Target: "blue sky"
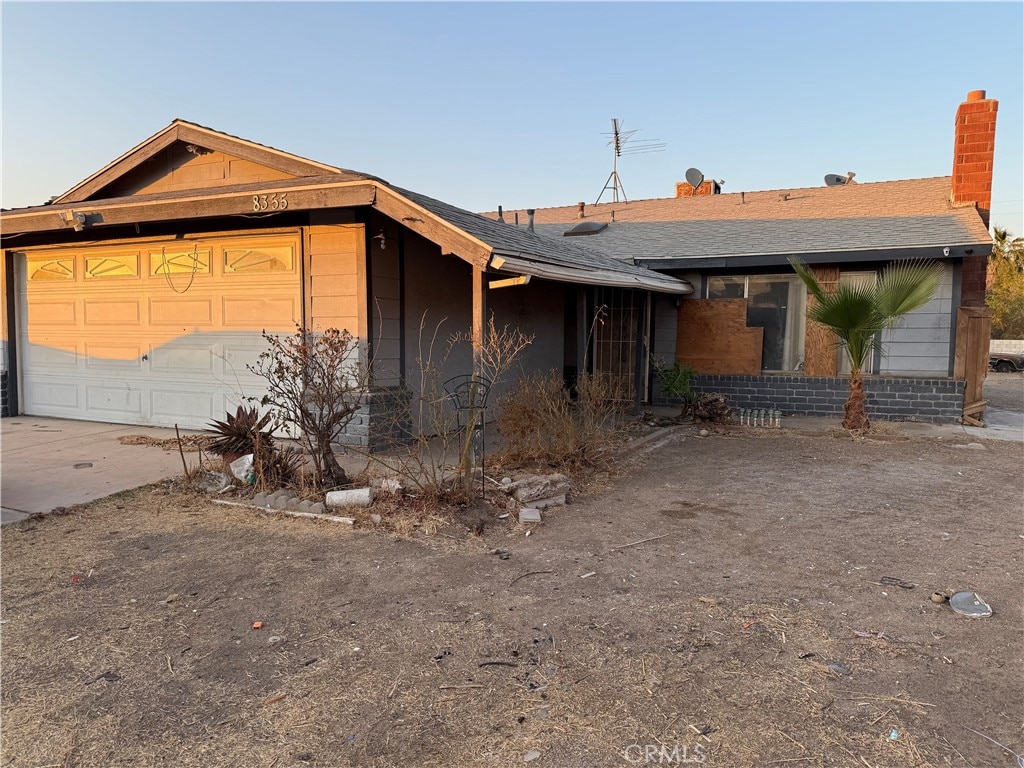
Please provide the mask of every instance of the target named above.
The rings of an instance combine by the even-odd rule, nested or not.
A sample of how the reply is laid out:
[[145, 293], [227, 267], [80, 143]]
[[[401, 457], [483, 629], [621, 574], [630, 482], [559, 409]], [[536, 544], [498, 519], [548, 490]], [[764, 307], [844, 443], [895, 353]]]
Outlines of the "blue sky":
[[335, 165], [360, 170], [472, 210], [538, 207], [595, 201], [612, 167], [605, 136], [615, 116], [642, 138], [667, 141], [666, 152], [623, 157], [618, 167], [628, 198], [665, 197], [691, 165], [724, 182], [725, 192], [821, 185], [824, 174], [856, 171], [858, 182], [945, 175], [951, 172], [954, 110], [970, 90], [983, 89], [999, 100], [993, 222], [1024, 235], [1024, 171], [1022, 126], [1024, 19], [1022, 3], [792, 3], [456, 3], [73, 3], [2, 3], [2, 203], [5, 208], [39, 203], [59, 194], [178, 117]]

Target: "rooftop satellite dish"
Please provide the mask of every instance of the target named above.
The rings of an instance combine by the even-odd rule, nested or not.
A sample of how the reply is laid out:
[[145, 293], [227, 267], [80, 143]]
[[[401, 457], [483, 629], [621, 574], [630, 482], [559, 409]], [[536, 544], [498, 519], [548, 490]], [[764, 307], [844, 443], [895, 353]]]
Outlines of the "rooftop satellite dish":
[[833, 174], [827, 174], [824, 178], [825, 184], [830, 187], [835, 186], [841, 186], [846, 184], [849, 180], [848, 176]]
[[696, 168], [689, 168], [685, 174], [685, 179], [695, 191], [704, 181], [704, 176], [702, 172]]

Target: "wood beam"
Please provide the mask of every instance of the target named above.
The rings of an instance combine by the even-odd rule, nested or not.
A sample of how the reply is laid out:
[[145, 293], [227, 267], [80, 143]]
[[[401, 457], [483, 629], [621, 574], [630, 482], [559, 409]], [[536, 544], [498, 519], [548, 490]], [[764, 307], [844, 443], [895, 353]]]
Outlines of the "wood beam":
[[130, 151], [54, 200], [54, 204], [76, 203], [84, 201], [111, 183], [161, 152], [176, 141], [178, 136], [178, 127], [173, 125], [166, 129]]
[[491, 247], [463, 232], [456, 227], [383, 185], [378, 191], [374, 206], [384, 214], [430, 241], [440, 246], [443, 254], [450, 253], [478, 268], [486, 268], [490, 260], [492, 252]]
[[[287, 211], [372, 205], [375, 197], [374, 183], [341, 182], [334, 185], [307, 187], [280, 184], [248, 185], [246, 189], [222, 193], [142, 201], [127, 198], [123, 201], [107, 201], [94, 205], [87, 201], [75, 206], [76, 211], [87, 214], [86, 230], [106, 226], [236, 215], [265, 215], [274, 213], [269, 202], [266, 210], [258, 200], [276, 195], [279, 202], [283, 194], [287, 202]], [[13, 234], [66, 229], [59, 214], [68, 207], [43, 207], [20, 213], [9, 213], [0, 217], [0, 234], [8, 237]], [[258, 211], [253, 209], [258, 205], [262, 208]]]
[[486, 330], [486, 294], [485, 271], [475, 265], [472, 270], [472, 339], [474, 367], [474, 374], [480, 375], [482, 367], [482, 352]]
[[328, 173], [339, 173], [340, 169], [300, 158], [281, 151], [261, 146], [242, 139], [238, 139], [181, 123], [178, 127], [178, 140], [221, 152], [297, 176], [319, 176]]

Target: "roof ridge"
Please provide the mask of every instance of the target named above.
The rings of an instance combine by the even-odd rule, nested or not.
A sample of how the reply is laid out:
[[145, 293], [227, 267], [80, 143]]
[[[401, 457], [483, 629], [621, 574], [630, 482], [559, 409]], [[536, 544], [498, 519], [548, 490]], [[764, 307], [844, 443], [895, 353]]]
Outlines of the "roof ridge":
[[[587, 212], [597, 209], [602, 210], [610, 206], [626, 206], [642, 203], [662, 203], [690, 199], [696, 200], [736, 198], [745, 195], [765, 195], [806, 191], [816, 191], [828, 189], [853, 189], [863, 187], [900, 184], [916, 182], [927, 182], [952, 181], [952, 175], [942, 175], [913, 178], [882, 180], [861, 182], [857, 181], [850, 185], [843, 185], [835, 187], [818, 186], [786, 187], [771, 189], [753, 189], [734, 192], [724, 192], [713, 195], [703, 195], [688, 197], [666, 196], [662, 197], [642, 198], [613, 202], [586, 204]], [[578, 207], [578, 202], [559, 205], [532, 208], [537, 212]], [[529, 209], [522, 207], [511, 207], [503, 210], [510, 212]], [[485, 216], [496, 215], [497, 209], [480, 213]]]

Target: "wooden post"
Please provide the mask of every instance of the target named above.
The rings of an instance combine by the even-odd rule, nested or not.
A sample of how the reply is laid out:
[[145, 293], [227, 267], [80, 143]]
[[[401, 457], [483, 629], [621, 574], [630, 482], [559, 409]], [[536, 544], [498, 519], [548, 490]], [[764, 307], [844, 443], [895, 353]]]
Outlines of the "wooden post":
[[965, 381], [964, 400], [965, 414], [979, 420], [984, 412], [983, 387], [988, 369], [989, 347], [992, 319], [992, 309], [985, 307], [969, 307], [961, 306], [958, 310], [955, 346], [954, 369], [954, 379]]
[[588, 358], [589, 325], [588, 302], [588, 289], [583, 286], [578, 286], [576, 292], [577, 338], [577, 377], [587, 372]]
[[480, 374], [482, 362], [481, 355], [486, 329], [486, 294], [485, 273], [482, 268], [474, 266], [472, 270], [472, 335], [473, 357], [473, 374]]

